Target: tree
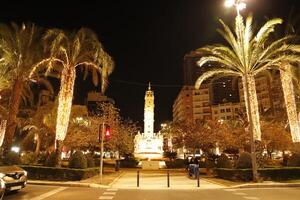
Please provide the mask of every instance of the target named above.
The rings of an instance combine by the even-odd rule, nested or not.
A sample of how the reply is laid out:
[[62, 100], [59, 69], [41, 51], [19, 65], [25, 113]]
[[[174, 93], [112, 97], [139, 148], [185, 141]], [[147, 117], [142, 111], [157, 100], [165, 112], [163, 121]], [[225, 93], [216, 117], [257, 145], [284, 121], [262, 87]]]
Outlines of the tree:
[[85, 106], [73, 105], [72, 108], [69, 124], [68, 132], [66, 137], [63, 143], [63, 146], [67, 147], [69, 149], [73, 150], [94, 149], [98, 146], [99, 146], [98, 142], [99, 132], [99, 122], [97, 118], [95, 117], [90, 117], [89, 118], [87, 109]]
[[95, 33], [89, 29], [81, 28], [78, 32], [67, 33], [58, 29], [52, 29], [48, 30], [43, 39], [45, 48], [50, 57], [37, 64], [31, 74], [32, 75], [41, 68], [46, 68], [45, 75], [53, 75], [60, 78], [60, 88], [58, 100], [58, 106], [56, 128], [57, 154], [60, 155], [61, 151], [62, 142], [65, 138], [67, 133], [72, 105], [74, 86], [76, 75], [76, 67], [84, 67], [85, 72], [91, 71], [93, 75], [93, 82], [98, 83], [99, 81], [98, 74], [101, 74], [101, 90], [103, 94], [107, 86], [108, 75], [112, 73], [113, 67], [113, 62], [111, 58], [104, 50]]
[[99, 103], [98, 106], [98, 111], [92, 116], [84, 116], [83, 112], [79, 112], [72, 109], [72, 112], [67, 136], [63, 144], [67, 147], [73, 149], [99, 149], [99, 135], [102, 130], [102, 124], [103, 122], [110, 127], [111, 131], [111, 136], [104, 138], [104, 145], [106, 150], [117, 151], [121, 155], [129, 154], [133, 152], [134, 148], [133, 138], [133, 134], [137, 132], [137, 128], [136, 124], [129, 120], [122, 120], [120, 116], [119, 111], [113, 104], [109, 103]]
[[11, 76], [13, 78], [12, 83], [12, 93], [10, 98], [7, 123], [5, 136], [5, 140], [6, 148], [8, 149], [12, 142], [15, 131], [17, 124], [17, 115], [19, 108], [22, 93], [25, 85], [33, 80], [28, 76], [36, 63], [40, 61], [41, 57], [40, 52], [40, 42], [41, 30], [33, 24], [23, 24], [20, 26], [14, 23], [10, 24], [12, 25], [0, 24], [0, 47], [1, 57], [0, 67], [3, 68], [3, 64], [8, 69]]
[[245, 24], [242, 15], [237, 15], [235, 23], [235, 32], [233, 33], [227, 25], [221, 20], [220, 21], [223, 27], [223, 30], [218, 30], [225, 40], [228, 42], [229, 46], [218, 44], [201, 48], [197, 50], [203, 57], [198, 61], [198, 65], [201, 67], [208, 63], [213, 66], [200, 76], [196, 82], [196, 87], [199, 88], [202, 82], [210, 77], [217, 76], [228, 76], [241, 77], [242, 79], [247, 114], [249, 122], [249, 130], [251, 134], [251, 146], [253, 169], [253, 177], [256, 182], [257, 179], [257, 171], [255, 151], [254, 141], [256, 140], [261, 141], [261, 132], [257, 98], [255, 84], [255, 76], [271, 68], [277, 68], [283, 65], [282, 63], [298, 61], [300, 56], [295, 55], [299, 50], [299, 46], [290, 44], [290, 35], [272, 42], [269, 37], [270, 33], [274, 32], [276, 25], [281, 24], [282, 20], [278, 18], [270, 20], [261, 27], [255, 35], [252, 29], [252, 16], [247, 17]]
[[[9, 65], [6, 64], [4, 58], [2, 58], [2, 54], [0, 52], [0, 91], [1, 91], [5, 89], [10, 88], [11, 85], [13, 81], [12, 70]], [[1, 48], [0, 50], [1, 52]]]
[[134, 151], [134, 133], [137, 133], [138, 129], [138, 128], [135, 123], [134, 123], [130, 120], [120, 120], [120, 121], [116, 129], [113, 129], [110, 138], [108, 139], [107, 144], [108, 148], [114, 151], [117, 151], [119, 156], [124, 155], [132, 154]]
[[[32, 147], [36, 148], [34, 150], [36, 155], [38, 155], [41, 149], [46, 150], [50, 147], [54, 145], [55, 132], [54, 125], [55, 118], [53, 118], [53, 114], [51, 113], [55, 112], [57, 105], [57, 103], [53, 102], [48, 102], [48, 103], [37, 108], [37, 109], [32, 117], [30, 118], [25, 119], [25, 124], [22, 129], [22, 131], [28, 132], [22, 142], [22, 146], [29, 151]], [[49, 121], [50, 119], [52, 122], [51, 124]]]
[[271, 154], [276, 150], [285, 152], [283, 151], [289, 150], [290, 147], [291, 149], [292, 144], [292, 140], [291, 136], [285, 129], [284, 124], [280, 123], [276, 123], [268, 121], [262, 121], [262, 143], [267, 151], [269, 156], [269, 158], [271, 158]]
[[[296, 60], [285, 60], [279, 65], [280, 75], [285, 103], [290, 130], [292, 137], [293, 142], [300, 144], [300, 128], [295, 98], [293, 79], [293, 74], [295, 74], [295, 71], [299, 71], [299, 66], [300, 59]], [[290, 45], [297, 40], [297, 31], [296, 27], [299, 20], [299, 16], [292, 17], [293, 13], [292, 11], [284, 27], [284, 37], [290, 38], [282, 44], [286, 45]], [[300, 49], [300, 45], [293, 45], [293, 51], [285, 52], [291, 54], [296, 54], [299, 58]]]

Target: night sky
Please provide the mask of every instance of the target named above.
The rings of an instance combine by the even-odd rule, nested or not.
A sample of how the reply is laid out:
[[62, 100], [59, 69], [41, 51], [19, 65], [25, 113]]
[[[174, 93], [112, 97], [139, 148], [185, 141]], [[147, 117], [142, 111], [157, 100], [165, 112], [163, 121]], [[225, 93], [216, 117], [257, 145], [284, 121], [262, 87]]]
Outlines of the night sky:
[[[144, 95], [148, 82], [152, 82], [155, 95], [155, 127], [157, 128], [161, 122], [172, 119], [172, 104], [178, 93], [183, 82], [182, 67], [183, 56], [187, 53], [204, 45], [222, 41], [215, 31], [219, 26], [218, 19], [222, 18], [227, 22], [233, 21], [235, 13], [234, 9], [227, 9], [223, 7], [224, 0], [133, 0], [100, 0], [44, 1], [36, 2], [27, 0], [18, 2], [8, 1], [3, 6], [4, 0], [1, 6], [0, 23], [8, 23], [12, 21], [19, 23], [24, 22], [32, 22], [40, 26], [48, 28], [54, 27], [72, 30], [82, 27], [92, 28], [98, 35], [106, 50], [114, 58], [116, 65], [115, 70], [110, 78], [110, 85], [106, 94], [114, 99], [118, 108], [120, 108], [123, 117], [128, 117], [136, 121], [143, 122], [143, 113]], [[293, 5], [298, 12], [300, 8], [300, 0], [246, 0], [248, 5], [247, 11], [242, 13], [252, 12], [259, 23], [263, 22], [264, 17], [277, 16], [286, 18]], [[74, 103], [83, 103], [88, 90], [100, 90], [93, 87], [91, 81], [82, 81], [79, 74], [76, 84]]]

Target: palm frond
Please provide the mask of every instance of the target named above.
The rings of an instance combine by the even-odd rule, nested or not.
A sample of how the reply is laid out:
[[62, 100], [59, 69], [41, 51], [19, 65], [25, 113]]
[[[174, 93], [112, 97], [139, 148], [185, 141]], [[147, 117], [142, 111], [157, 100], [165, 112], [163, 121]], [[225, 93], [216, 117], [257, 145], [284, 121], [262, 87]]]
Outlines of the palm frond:
[[240, 76], [240, 73], [230, 70], [222, 69], [218, 68], [214, 68], [216, 69], [210, 70], [204, 73], [196, 80], [195, 87], [197, 89], [199, 89], [201, 85], [205, 80], [217, 75], [230, 76]]
[[276, 25], [284, 23], [283, 22], [283, 20], [279, 18], [274, 18], [276, 19], [272, 19], [266, 22], [260, 29], [256, 35], [255, 39], [257, 42], [258, 43], [264, 44], [264, 43], [268, 38], [270, 33], [274, 32], [275, 28]]

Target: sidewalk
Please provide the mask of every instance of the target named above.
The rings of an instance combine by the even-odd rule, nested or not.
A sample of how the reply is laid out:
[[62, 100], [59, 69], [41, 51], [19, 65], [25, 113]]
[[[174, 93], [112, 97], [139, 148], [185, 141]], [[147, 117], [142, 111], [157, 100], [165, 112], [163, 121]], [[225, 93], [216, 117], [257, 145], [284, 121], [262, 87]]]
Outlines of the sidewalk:
[[62, 186], [71, 187], [82, 187], [105, 188], [135, 189], [217, 189], [230, 188], [234, 189], [247, 188], [263, 188], [286, 187], [300, 187], [300, 183], [280, 183], [276, 182], [268, 181], [261, 183], [226, 183], [226, 180], [214, 178], [209, 177], [200, 175], [200, 187], [197, 187], [197, 180], [188, 178], [186, 174], [182, 171], [170, 171], [169, 188], [167, 186], [167, 170], [151, 171], [147, 171], [141, 170], [140, 172], [139, 187], [137, 187], [137, 170], [126, 170], [126, 169], [118, 172], [114, 172], [106, 174], [105, 173], [103, 177], [102, 184], [100, 184], [100, 179], [99, 175], [90, 178], [85, 180], [79, 181], [70, 181], [62, 182], [58, 181], [36, 180], [29, 180], [27, 184], [44, 185]]
[[122, 172], [116, 172], [113, 170], [107, 170], [105, 171], [109, 173], [103, 173], [102, 183], [100, 185], [100, 176], [98, 175], [92, 177], [84, 180], [78, 181], [57, 181], [37, 180], [28, 180], [28, 184], [39, 185], [50, 185], [57, 186], [76, 187], [84, 187], [103, 188], [108, 188], [110, 184], [122, 174]]
[[139, 178], [139, 187], [137, 187], [137, 172], [127, 171], [122, 174], [120, 178], [115, 181], [111, 186], [112, 188], [135, 189], [139, 188], [142, 189], [216, 189], [225, 188], [225, 186], [210, 182], [204, 179], [200, 178], [200, 187], [197, 187], [197, 180], [188, 178], [186, 173], [178, 172], [170, 172], [169, 181], [169, 188], [168, 186], [167, 171], [152, 172], [154, 171], [140, 171]]

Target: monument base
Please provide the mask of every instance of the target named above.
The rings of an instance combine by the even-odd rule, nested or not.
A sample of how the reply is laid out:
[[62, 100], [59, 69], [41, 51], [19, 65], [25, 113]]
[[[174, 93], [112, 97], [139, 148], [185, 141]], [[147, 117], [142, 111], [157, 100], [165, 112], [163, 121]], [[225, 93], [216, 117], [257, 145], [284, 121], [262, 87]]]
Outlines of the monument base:
[[163, 157], [162, 153], [152, 152], [138, 152], [134, 153], [134, 156], [139, 159], [142, 160], [159, 160], [163, 158]]
[[151, 161], [143, 160], [145, 161], [140, 161], [139, 165], [140, 165], [142, 169], [147, 170], [157, 170], [163, 168], [167, 167], [166, 166], [165, 161]]

